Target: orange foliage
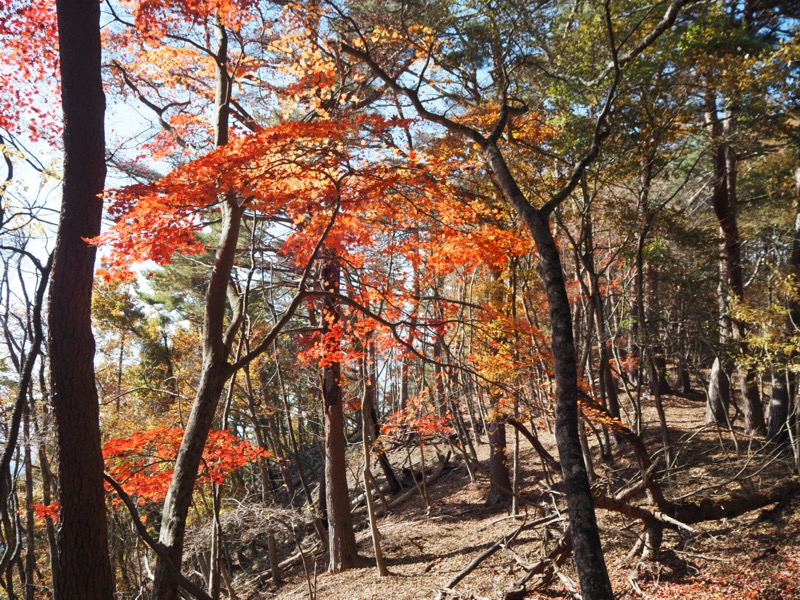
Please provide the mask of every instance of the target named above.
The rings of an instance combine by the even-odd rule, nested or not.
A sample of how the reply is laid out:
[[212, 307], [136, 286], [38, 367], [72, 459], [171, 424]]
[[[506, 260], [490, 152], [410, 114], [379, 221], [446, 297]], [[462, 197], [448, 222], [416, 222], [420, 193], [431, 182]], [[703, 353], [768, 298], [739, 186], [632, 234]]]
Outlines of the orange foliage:
[[[173, 474], [173, 467], [184, 432], [178, 427], [159, 427], [145, 431], [137, 431], [127, 438], [113, 438], [104, 444], [103, 449], [107, 472], [119, 482], [141, 504], [148, 502], [158, 502], [164, 499]], [[227, 476], [244, 465], [261, 457], [269, 457], [270, 453], [238, 438], [226, 430], [210, 431], [198, 476], [198, 483], [211, 482], [221, 484]]]
[[115, 225], [95, 242], [108, 244], [113, 248], [108, 264], [110, 273], [124, 273], [131, 263], [153, 260], [161, 264], [168, 262], [175, 252], [194, 253], [204, 250], [195, 235], [203, 227], [207, 209], [216, 205], [222, 196], [231, 195], [241, 198], [244, 206], [268, 218], [284, 215], [296, 225], [286, 241], [284, 251], [295, 255], [299, 265], [307, 260], [315, 243], [330, 220], [330, 210], [338, 203], [341, 207], [340, 225], [325, 244], [332, 249], [363, 244], [370, 238], [359, 217], [366, 202], [382, 199], [386, 203], [397, 197], [394, 189], [428, 185], [419, 168], [388, 163], [375, 149], [375, 157], [346, 149], [360, 148], [403, 122], [370, 115], [359, 115], [346, 119], [305, 122], [282, 122], [253, 135], [240, 137], [188, 164], [177, 168], [155, 184], [135, 185], [111, 192], [110, 214], [117, 219]]
[[216, 14], [223, 25], [234, 30], [241, 28], [251, 17], [252, 13], [249, 9], [257, 4], [253, 0], [122, 0], [122, 4], [134, 14], [137, 28], [142, 32], [155, 39], [165, 34], [169, 25], [176, 16], [180, 16], [183, 21], [198, 24], [203, 24]]
[[53, 522], [57, 520], [60, 508], [58, 502], [53, 502], [47, 505], [31, 503], [31, 509], [33, 510], [36, 522], [40, 524], [49, 519]]
[[408, 405], [405, 409], [391, 414], [386, 419], [380, 431], [384, 435], [400, 439], [409, 434], [416, 434], [422, 441], [436, 438], [441, 438], [456, 434], [454, 428], [450, 425], [452, 418], [449, 413], [444, 416], [438, 415], [427, 398], [427, 394], [423, 393], [409, 400]]
[[3, 59], [0, 63], [0, 128], [16, 133], [26, 133], [33, 142], [41, 138], [56, 146], [61, 146], [61, 118], [60, 105], [56, 102], [41, 100], [60, 97], [58, 69], [58, 48], [55, 3], [49, 0], [7, 0], [0, 3], [0, 45], [3, 49]]

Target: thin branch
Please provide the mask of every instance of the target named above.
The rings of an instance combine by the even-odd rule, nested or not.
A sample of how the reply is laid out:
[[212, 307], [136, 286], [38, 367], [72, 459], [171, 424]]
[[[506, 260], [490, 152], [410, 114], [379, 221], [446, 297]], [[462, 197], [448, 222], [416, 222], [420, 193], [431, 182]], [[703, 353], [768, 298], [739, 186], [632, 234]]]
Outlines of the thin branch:
[[441, 125], [450, 131], [467, 137], [482, 146], [486, 145], [487, 139], [475, 129], [452, 120], [440, 114], [428, 110], [421, 100], [417, 91], [406, 87], [402, 85], [377, 64], [368, 51], [359, 50], [346, 43], [341, 43], [341, 49], [347, 54], [364, 62], [378, 78], [382, 80], [390, 89], [407, 97], [420, 116], [424, 119]]
[[104, 473], [103, 477], [116, 492], [127, 508], [131, 516], [135, 528], [140, 537], [166, 564], [180, 584], [185, 590], [200, 600], [212, 600], [209, 595], [190, 580], [185, 577], [171, 560], [164, 547], [151, 536], [142, 522], [135, 505], [132, 499], [124, 490], [118, 482], [109, 473]]
[[335, 222], [340, 209], [341, 198], [338, 198], [330, 219], [318, 241], [307, 263], [297, 287], [298, 291], [287, 309], [284, 313], [258, 345], [244, 356], [227, 367], [226, 371], [228, 375], [232, 374], [245, 366], [266, 351], [294, 314], [302, 301], [310, 292], [305, 289], [314, 263], [325, 241]]
[[658, 38], [675, 24], [682, 8], [691, 3], [697, 2], [700, 0], [674, 0], [669, 6], [662, 19], [653, 29], [628, 51], [619, 55], [607, 65], [605, 69], [592, 81], [588, 83], [589, 88], [597, 85], [613, 71], [618, 68], [624, 66], [635, 58], [655, 42]]
[[42, 326], [42, 310], [45, 292], [49, 282], [49, 275], [53, 259], [52, 253], [42, 271], [42, 275], [36, 290], [35, 302], [32, 311], [33, 338], [29, 349], [22, 363], [19, 382], [11, 422], [8, 428], [7, 441], [0, 462], [0, 496], [5, 495], [6, 473], [9, 469], [13, 454], [15, 450], [22, 416], [32, 378], [34, 364], [39, 355], [44, 338]]

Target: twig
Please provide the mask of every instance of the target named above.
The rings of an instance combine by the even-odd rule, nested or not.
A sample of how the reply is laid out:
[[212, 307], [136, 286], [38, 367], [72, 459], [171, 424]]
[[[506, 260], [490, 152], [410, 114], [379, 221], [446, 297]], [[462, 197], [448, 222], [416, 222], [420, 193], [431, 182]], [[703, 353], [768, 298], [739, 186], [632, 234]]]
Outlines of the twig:
[[654, 600], [654, 597], [646, 593], [641, 589], [633, 575], [629, 575], [628, 579], [634, 592], [647, 600]]
[[554, 565], [554, 567], [556, 574], [566, 589], [569, 594], [576, 600], [581, 600], [582, 597], [577, 588], [574, 581], [559, 569], [557, 565]]
[[676, 554], [715, 562], [732, 562], [732, 559], [724, 558], [692, 553], [678, 550], [673, 550]]
[[515, 591], [519, 590], [524, 592], [526, 583], [535, 575], [543, 573], [549, 567], [554, 566], [565, 560], [572, 548], [572, 538], [568, 530], [559, 540], [556, 545], [545, 558], [536, 563], [529, 568], [524, 575], [515, 581], [513, 587]]

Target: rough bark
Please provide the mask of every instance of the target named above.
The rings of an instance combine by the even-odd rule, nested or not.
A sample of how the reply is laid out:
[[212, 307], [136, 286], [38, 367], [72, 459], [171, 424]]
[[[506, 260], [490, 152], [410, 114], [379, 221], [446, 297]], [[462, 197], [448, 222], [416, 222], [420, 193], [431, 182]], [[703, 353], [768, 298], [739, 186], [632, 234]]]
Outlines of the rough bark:
[[[328, 523], [329, 571], [336, 573], [353, 567], [356, 559], [356, 544], [348, 492], [346, 469], [343, 409], [341, 385], [341, 365], [335, 361], [323, 367], [322, 377], [323, 397], [325, 416], [325, 487]], [[338, 294], [339, 288], [340, 269], [336, 258], [330, 258], [323, 263], [321, 277], [324, 290]], [[325, 297], [322, 314], [323, 334], [327, 333], [339, 317], [333, 299]]]
[[63, 196], [50, 290], [49, 345], [52, 393], [57, 439], [59, 521], [57, 535], [58, 557], [58, 576], [54, 583], [56, 596], [59, 600], [112, 599], [114, 583], [108, 549], [98, 402], [94, 373], [95, 343], [91, 328], [91, 296], [96, 249], [83, 240], [99, 235], [102, 212], [102, 192], [106, 175], [104, 125], [105, 101], [101, 78], [100, 9], [97, 0], [58, 0], [56, 4], [58, 23], [62, 98], [64, 118], [64, 173]]
[[559, 255], [547, 221], [542, 215], [528, 213], [525, 220], [533, 235], [540, 257], [539, 271], [545, 284], [548, 300], [552, 331], [551, 336], [556, 383], [555, 402], [555, 435], [561, 463], [569, 514], [570, 528], [581, 586], [585, 599], [612, 599], [613, 595], [604, 560], [588, 477], [583, 460], [578, 429], [577, 384], [576, 360], [569, 306]]

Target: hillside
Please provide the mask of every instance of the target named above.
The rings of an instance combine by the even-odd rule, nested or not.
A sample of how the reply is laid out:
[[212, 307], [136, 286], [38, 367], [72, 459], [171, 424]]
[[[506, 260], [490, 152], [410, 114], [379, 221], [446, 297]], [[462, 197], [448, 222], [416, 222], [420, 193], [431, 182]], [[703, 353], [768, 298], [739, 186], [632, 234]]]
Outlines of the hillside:
[[[464, 599], [503, 598], [516, 579], [554, 547], [564, 528], [554, 508], [561, 502], [556, 488], [550, 488], [543, 477], [540, 460], [527, 443], [521, 439], [522, 497], [526, 501], [517, 518], [510, 517], [508, 510], [484, 505], [489, 482], [485, 476], [470, 484], [466, 469], [458, 458], [430, 488], [431, 511], [428, 515], [418, 494], [379, 520], [383, 549], [391, 576], [379, 579], [374, 568], [374, 556], [363, 509], [357, 512], [360, 530], [356, 538], [365, 566], [335, 575], [325, 573], [326, 560], [321, 552], [307, 557], [314, 590], [318, 599], [377, 599], [410, 600], [436, 597], [449, 581], [503, 538], [511, 539], [442, 597]], [[770, 600], [800, 598], [800, 500], [796, 497], [734, 518], [694, 525], [695, 532], [666, 530], [662, 553], [656, 561], [641, 561], [627, 556], [637, 540], [639, 525], [608, 511], [598, 511], [607, 561], [617, 597], [679, 599], [747, 598]], [[766, 486], [789, 471], [782, 457], [765, 458], [756, 454], [762, 443], [736, 431], [739, 455], [728, 432], [702, 427], [705, 408], [704, 402], [670, 395], [666, 401], [678, 461], [665, 487], [673, 497], [693, 494], [694, 499], [718, 496], [730, 489], [753, 490]], [[275, 598], [309, 598], [309, 589], [301, 568], [293, 569], [280, 589], [270, 585], [268, 567], [262, 572], [236, 580], [236, 594], [240, 599]], [[524, 598], [568, 598], [577, 576], [568, 560], [541, 589], [529, 592]], [[609, 484], [628, 470], [629, 460], [623, 446], [613, 464], [595, 463], [599, 485]], [[549, 523], [514, 533], [523, 526], [548, 516]], [[539, 432], [541, 440], [553, 451], [554, 440], [545, 432]], [[646, 433], [653, 447], [659, 434], [652, 425]], [[489, 450], [483, 445], [479, 454], [485, 459]], [[534, 588], [536, 578], [527, 587]]]

